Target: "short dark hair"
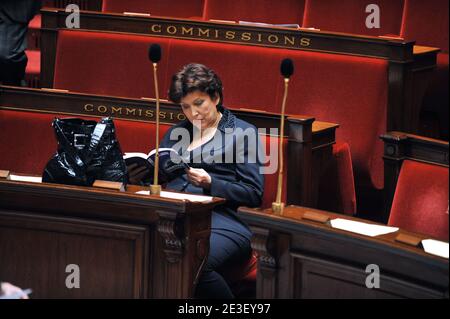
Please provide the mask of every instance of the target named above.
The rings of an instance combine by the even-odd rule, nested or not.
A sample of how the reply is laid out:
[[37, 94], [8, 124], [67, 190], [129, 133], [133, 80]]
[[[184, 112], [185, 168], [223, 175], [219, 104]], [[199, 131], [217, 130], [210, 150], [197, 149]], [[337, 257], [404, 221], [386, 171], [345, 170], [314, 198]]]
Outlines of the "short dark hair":
[[220, 79], [214, 71], [204, 65], [195, 63], [190, 63], [192, 64], [185, 65], [180, 71], [173, 75], [171, 85], [169, 91], [169, 99], [175, 103], [180, 103], [181, 99], [190, 93], [198, 91], [208, 94], [212, 100], [213, 100], [219, 97], [219, 102], [218, 107], [222, 107], [223, 100], [222, 83]]

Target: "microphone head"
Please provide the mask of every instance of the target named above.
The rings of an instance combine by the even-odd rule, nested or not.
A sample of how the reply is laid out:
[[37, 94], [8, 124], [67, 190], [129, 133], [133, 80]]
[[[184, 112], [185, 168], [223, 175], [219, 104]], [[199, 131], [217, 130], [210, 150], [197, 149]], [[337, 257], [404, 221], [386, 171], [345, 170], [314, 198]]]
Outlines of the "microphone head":
[[290, 78], [290, 77], [294, 72], [294, 67], [293, 62], [291, 59], [287, 58], [282, 60], [280, 68], [281, 74], [286, 78]]
[[157, 63], [160, 61], [161, 57], [161, 48], [159, 44], [152, 44], [149, 49], [149, 58], [153, 63]]

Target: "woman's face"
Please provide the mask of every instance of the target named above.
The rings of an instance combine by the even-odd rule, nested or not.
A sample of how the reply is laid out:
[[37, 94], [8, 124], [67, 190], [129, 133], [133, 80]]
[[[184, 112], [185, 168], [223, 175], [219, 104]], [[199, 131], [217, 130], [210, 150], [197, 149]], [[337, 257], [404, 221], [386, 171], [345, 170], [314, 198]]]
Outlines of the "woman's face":
[[188, 94], [182, 98], [180, 103], [183, 111], [188, 120], [194, 125], [199, 128], [204, 129], [210, 127], [216, 123], [219, 114], [217, 110], [217, 106], [219, 102], [219, 97], [213, 100], [211, 99], [209, 95], [200, 91], [195, 91]]

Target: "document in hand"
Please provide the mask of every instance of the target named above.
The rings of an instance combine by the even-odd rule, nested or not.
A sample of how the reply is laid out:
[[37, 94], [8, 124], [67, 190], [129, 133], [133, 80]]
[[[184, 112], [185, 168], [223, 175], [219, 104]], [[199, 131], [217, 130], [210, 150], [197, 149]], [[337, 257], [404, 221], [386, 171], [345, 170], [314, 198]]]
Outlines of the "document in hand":
[[[174, 149], [170, 148], [159, 148], [159, 176], [164, 180], [171, 179], [183, 174], [184, 174], [186, 169], [189, 169], [189, 165]], [[155, 149], [148, 154], [133, 152], [124, 154], [124, 159], [127, 166], [129, 166], [133, 164], [137, 164], [139, 166], [143, 166], [148, 168], [148, 172], [143, 179], [144, 182], [153, 182], [154, 167], [156, 151]]]

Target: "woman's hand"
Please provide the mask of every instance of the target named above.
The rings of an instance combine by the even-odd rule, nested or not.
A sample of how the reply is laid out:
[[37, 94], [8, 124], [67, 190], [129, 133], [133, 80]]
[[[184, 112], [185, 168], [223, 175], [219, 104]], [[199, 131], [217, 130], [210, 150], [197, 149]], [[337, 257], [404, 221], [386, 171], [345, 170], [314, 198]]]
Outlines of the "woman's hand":
[[144, 166], [140, 166], [136, 163], [130, 164], [132, 165], [127, 166], [128, 175], [130, 184], [137, 184], [137, 185], [141, 182], [143, 178], [148, 172], [148, 168]]
[[201, 187], [205, 189], [210, 189], [211, 183], [211, 177], [204, 169], [200, 169], [190, 168], [190, 169], [186, 171], [187, 177], [192, 185]]

